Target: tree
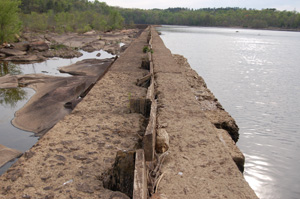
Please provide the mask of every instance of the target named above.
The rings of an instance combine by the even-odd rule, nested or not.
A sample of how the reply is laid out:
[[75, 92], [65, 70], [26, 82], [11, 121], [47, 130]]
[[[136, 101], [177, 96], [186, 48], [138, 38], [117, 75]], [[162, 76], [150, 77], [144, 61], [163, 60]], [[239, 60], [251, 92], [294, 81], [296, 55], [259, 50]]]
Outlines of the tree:
[[1, 44], [6, 41], [7, 42], [11, 41], [15, 38], [15, 34], [16, 34], [20, 31], [21, 25], [18, 15], [19, 8], [17, 7], [21, 4], [19, 0], [0, 0], [0, 44]]

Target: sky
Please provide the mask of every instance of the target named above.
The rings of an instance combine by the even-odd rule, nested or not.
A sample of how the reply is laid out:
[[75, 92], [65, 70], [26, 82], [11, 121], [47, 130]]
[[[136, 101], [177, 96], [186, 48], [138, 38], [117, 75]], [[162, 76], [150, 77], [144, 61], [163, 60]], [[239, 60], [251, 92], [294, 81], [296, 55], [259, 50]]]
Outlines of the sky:
[[198, 9], [201, 8], [208, 8], [208, 7], [212, 8], [229, 7], [250, 8], [259, 9], [257, 10], [268, 8], [275, 8], [278, 10], [282, 10], [295, 11], [300, 12], [300, 0], [99, 0], [99, 2], [105, 2], [111, 6], [117, 6], [125, 8], [134, 8], [149, 9], [156, 8], [165, 9], [171, 7], [178, 7]]

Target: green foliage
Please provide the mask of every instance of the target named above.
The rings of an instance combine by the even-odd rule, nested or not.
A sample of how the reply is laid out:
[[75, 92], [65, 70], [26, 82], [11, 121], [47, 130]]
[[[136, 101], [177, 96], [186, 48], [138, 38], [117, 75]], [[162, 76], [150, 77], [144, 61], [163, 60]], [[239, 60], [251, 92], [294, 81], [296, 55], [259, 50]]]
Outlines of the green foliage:
[[[266, 9], [262, 10], [235, 8], [208, 8], [193, 10], [195, 9], [177, 8], [169, 8], [164, 10], [158, 9], [149, 10], [116, 8], [108, 6], [105, 2], [83, 0], [22, 0], [20, 7], [22, 11], [21, 18], [25, 27], [32, 30], [43, 31], [49, 30], [59, 32], [84, 32], [92, 29], [96, 30], [107, 31], [123, 28], [125, 23], [127, 27], [133, 27], [134, 24], [155, 24], [178, 25], [201, 26], [213, 26], [230, 27], [235, 26], [239, 27], [260, 28], [268, 28], [272, 27], [285, 28], [300, 28], [300, 14], [295, 11], [278, 11], [275, 9]], [[13, 0], [7, 1], [8, 2], [17, 2]], [[0, 0], [1, 3], [5, 0]]]
[[150, 52], [153, 53], [153, 49], [149, 48], [148, 46], [144, 46], [142, 52], [143, 50], [143, 54], [144, 53]]
[[20, 5], [20, 1], [16, 0], [0, 0], [0, 43], [13, 41], [15, 38], [15, 34], [19, 33], [21, 27], [21, 23], [19, 19], [18, 14], [19, 9], [18, 6]]
[[133, 22], [136, 24], [155, 24], [178, 25], [201, 26], [217, 26], [228, 27], [233, 26], [255, 28], [268, 28], [272, 27], [285, 28], [300, 28], [300, 13], [293, 11], [278, 11], [275, 9], [256, 10], [252, 9], [230, 8], [208, 8], [195, 10], [182, 8], [171, 8], [163, 10], [157, 9], [148, 10], [134, 9], [125, 9], [119, 8], [119, 11], [125, 20], [125, 24], [129, 24]]
[[52, 49], [56, 50], [68, 48], [64, 45], [62, 44], [52, 44], [50, 47], [50, 49]]
[[148, 46], [144, 46], [142, 51], [144, 52], [142, 53], [147, 53], [149, 51], [149, 47]]
[[68, 32], [79, 32], [81, 33], [92, 30], [92, 29], [104, 31], [123, 28], [124, 19], [116, 9], [108, 6], [104, 3], [98, 1], [76, 0], [22, 0], [22, 3], [20, 7], [23, 13], [21, 14], [24, 26], [27, 29], [39, 31], [44, 31], [49, 30], [54, 31], [59, 33]]

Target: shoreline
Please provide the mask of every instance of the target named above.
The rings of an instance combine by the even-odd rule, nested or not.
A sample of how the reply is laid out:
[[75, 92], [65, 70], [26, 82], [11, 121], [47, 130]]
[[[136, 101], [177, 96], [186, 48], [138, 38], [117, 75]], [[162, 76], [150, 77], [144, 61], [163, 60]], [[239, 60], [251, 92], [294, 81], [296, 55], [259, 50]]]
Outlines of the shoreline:
[[271, 28], [273, 27], [265, 28], [251, 28], [239, 26], [231, 26], [227, 27], [223, 26], [195, 26], [189, 25], [191, 26], [183, 25], [166, 25], [162, 24], [164, 25], [154, 25], [158, 27], [163, 26], [172, 26], [191, 27], [195, 27], [202, 28], [200, 27], [207, 28], [222, 28], [233, 29], [237, 29], [254, 30], [264, 30], [275, 31], [279, 31], [296, 32], [300, 32], [300, 29], [292, 29], [276, 28], [277, 27]]

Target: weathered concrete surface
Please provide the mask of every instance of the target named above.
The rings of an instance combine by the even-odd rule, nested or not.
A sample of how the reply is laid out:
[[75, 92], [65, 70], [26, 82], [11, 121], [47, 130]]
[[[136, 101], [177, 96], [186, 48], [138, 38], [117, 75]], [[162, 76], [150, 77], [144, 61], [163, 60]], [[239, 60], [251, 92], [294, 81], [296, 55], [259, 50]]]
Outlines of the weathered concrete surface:
[[7, 163], [8, 162], [22, 155], [22, 151], [21, 153], [20, 151], [8, 148], [0, 144], [0, 167], [1, 167]]
[[171, 53], [164, 45], [157, 33], [153, 30], [153, 55], [154, 69], [156, 80], [156, 89], [158, 97], [158, 116], [157, 121], [159, 126], [163, 124], [167, 124], [166, 130], [170, 137], [169, 155], [167, 156], [162, 168], [164, 175], [158, 187], [158, 192], [164, 194], [171, 199], [182, 198], [196, 199], [203, 198], [229, 198], [234, 199], [253, 198], [257, 197], [246, 181], [222, 143], [218, 137], [217, 130], [201, 108], [185, 75], [185, 67], [177, 64], [173, 58]]
[[207, 87], [205, 82], [203, 78], [197, 74], [197, 72], [192, 69], [188, 63], [186, 58], [180, 55], [173, 55], [173, 57], [180, 66], [184, 68], [184, 72], [183, 73], [187, 80], [192, 92], [196, 99], [200, 108], [205, 114], [212, 124], [213, 124], [218, 128], [217, 133], [218, 131], [219, 138], [222, 142], [231, 155], [232, 158], [242, 173], [244, 169], [245, 158], [238, 148], [235, 142], [239, 136], [239, 129], [234, 120], [223, 108], [211, 91]]
[[[140, 67], [143, 56], [142, 49], [146, 44], [148, 32], [144, 32], [130, 46], [78, 106], [74, 110], [42, 137], [36, 145], [22, 156], [16, 164], [0, 177], [0, 198], [106, 198], [128, 198], [123, 194], [105, 189], [102, 182], [103, 176], [112, 166], [118, 150], [130, 151], [139, 147], [138, 141], [145, 130], [145, 119], [143, 115], [138, 113], [129, 113], [130, 99], [146, 99], [147, 89], [136, 85], [136, 79], [140, 79], [149, 73]], [[155, 81], [155, 89], [158, 102], [157, 109], [157, 126], [166, 130], [169, 135], [169, 145], [168, 154], [161, 168], [163, 175], [158, 186], [156, 196], [167, 198], [187, 198], [191, 199], [208, 198], [257, 198], [255, 194], [244, 179], [242, 174], [238, 169], [230, 154], [218, 136], [218, 130], [202, 109], [201, 104], [196, 98], [185, 72], [185, 68], [177, 63], [170, 52], [163, 44], [157, 33], [153, 32], [153, 53]]]
[[136, 151], [135, 162], [134, 178], [133, 193], [133, 199], [147, 199], [148, 188], [147, 185], [147, 176], [145, 158], [144, 151], [143, 149], [139, 149]]
[[142, 48], [146, 43], [146, 34], [142, 33], [140, 37], [134, 41], [117, 61], [113, 65], [103, 78], [95, 85], [91, 91], [75, 109], [41, 138], [37, 144], [28, 152], [20, 158], [16, 164], [0, 177], [0, 199], [21, 198], [87, 198], [91, 199], [96, 198], [125, 198], [123, 194], [106, 189], [102, 186], [101, 175], [111, 167], [118, 150], [130, 150], [135, 149], [139, 138], [139, 133], [145, 131], [143, 124], [145, 119], [141, 114], [135, 113], [129, 113], [129, 96], [136, 98], [142, 98], [146, 96], [146, 88], [136, 86], [136, 79], [144, 76], [145, 70], [140, 69], [141, 59], [143, 55]]

